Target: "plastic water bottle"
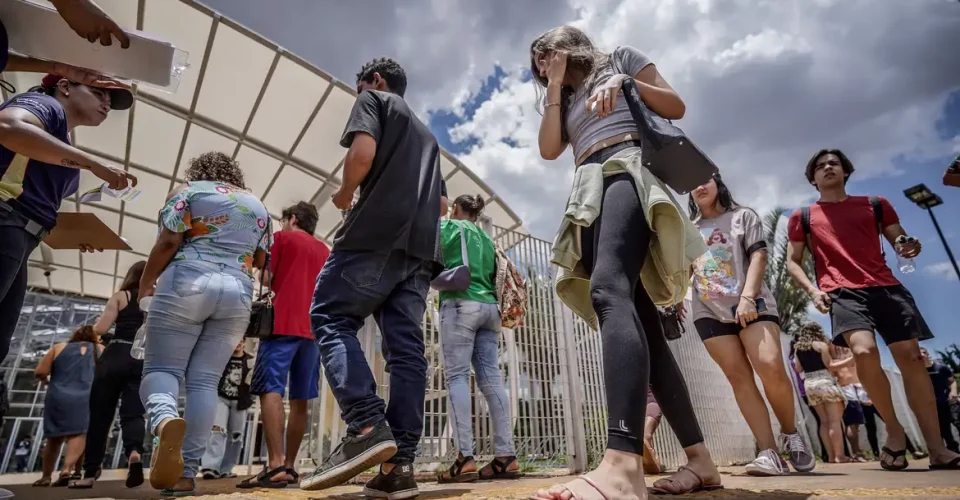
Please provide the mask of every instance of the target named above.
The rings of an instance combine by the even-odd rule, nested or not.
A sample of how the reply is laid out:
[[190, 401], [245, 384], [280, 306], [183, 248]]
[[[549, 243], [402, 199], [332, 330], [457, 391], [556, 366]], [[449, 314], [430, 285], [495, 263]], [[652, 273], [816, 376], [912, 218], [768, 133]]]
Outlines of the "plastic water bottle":
[[[130, 353], [131, 357], [138, 360], [143, 360], [145, 355], [146, 331], [146, 323], [145, 321], [138, 330], [133, 341]], [[144, 313], [148, 313], [149, 306], [153, 298], [149, 296], [139, 300], [139, 307]]]
[[[899, 271], [905, 274], [914, 272], [916, 268], [913, 258], [903, 257], [898, 251], [897, 255]], [[902, 235], [896, 239], [897, 244], [900, 245], [907, 243], [912, 243], [916, 241], [915, 238]]]

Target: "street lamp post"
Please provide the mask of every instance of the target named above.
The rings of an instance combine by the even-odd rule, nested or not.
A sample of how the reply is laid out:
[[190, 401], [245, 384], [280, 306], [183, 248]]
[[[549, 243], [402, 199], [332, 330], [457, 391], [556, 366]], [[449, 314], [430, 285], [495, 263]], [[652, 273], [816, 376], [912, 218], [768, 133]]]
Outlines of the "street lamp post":
[[960, 280], [960, 268], [949, 246], [934, 214], [932, 208], [943, 204], [943, 199], [928, 189], [925, 184], [919, 184], [903, 191], [906, 197], [928, 212], [945, 249], [949, 259], [957, 275]]

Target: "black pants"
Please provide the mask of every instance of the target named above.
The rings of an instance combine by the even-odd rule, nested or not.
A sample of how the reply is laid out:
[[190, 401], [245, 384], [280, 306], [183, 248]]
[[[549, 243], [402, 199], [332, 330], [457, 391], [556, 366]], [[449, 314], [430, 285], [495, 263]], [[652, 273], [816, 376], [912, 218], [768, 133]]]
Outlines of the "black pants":
[[937, 410], [941, 435], [945, 445], [950, 451], [958, 452], [958, 444], [953, 435], [953, 428], [952, 430], [953, 418], [951, 412], [951, 405], [947, 402], [937, 402]]
[[139, 391], [143, 368], [143, 361], [134, 359], [130, 355], [131, 344], [113, 341], [105, 350], [98, 364], [90, 392], [89, 409], [90, 416], [84, 455], [84, 475], [88, 478], [94, 477], [103, 464], [108, 437], [113, 424], [118, 402], [120, 403], [120, 418], [124, 455], [128, 457], [132, 450], [142, 454], [144, 450], [145, 422], [144, 418], [145, 410], [141, 402]]
[[18, 322], [28, 283], [27, 265], [29, 256], [39, 244], [39, 240], [24, 229], [25, 220], [16, 213], [9, 212], [0, 207], [0, 257], [0, 363], [5, 358], [9, 350], [11, 339]]
[[[877, 433], [877, 427], [875, 418], [883, 422], [883, 419], [872, 404], [868, 405], [862, 405], [865, 419], [865, 425], [867, 433], [867, 438], [874, 456], [879, 458], [881, 449], [879, 445]], [[917, 450], [914, 446], [908, 435], [905, 434], [906, 442], [906, 449], [912, 454], [916, 454]]]
[[704, 442], [683, 377], [664, 336], [658, 310], [640, 282], [640, 272], [647, 254], [651, 235], [632, 177], [628, 173], [605, 178], [601, 214], [592, 226], [582, 231], [583, 264], [590, 277], [590, 290], [593, 306], [598, 316], [601, 335], [604, 377], [608, 406], [608, 448], [641, 455], [648, 384], [681, 445], [687, 447]]

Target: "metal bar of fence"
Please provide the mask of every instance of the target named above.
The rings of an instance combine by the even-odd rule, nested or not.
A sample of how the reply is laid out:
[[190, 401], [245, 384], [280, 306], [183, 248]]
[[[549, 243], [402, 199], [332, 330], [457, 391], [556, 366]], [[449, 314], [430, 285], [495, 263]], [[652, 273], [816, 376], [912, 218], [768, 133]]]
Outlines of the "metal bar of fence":
[[[551, 243], [509, 230], [494, 227], [490, 230], [527, 280], [530, 295], [525, 325], [502, 332], [500, 349], [502, 370], [510, 399], [511, 421], [519, 458], [540, 467], [566, 467], [579, 472], [596, 465], [606, 446], [607, 408], [604, 386], [601, 337], [563, 305], [553, 290], [554, 269], [550, 263]], [[755, 443], [737, 407], [729, 383], [706, 352], [688, 318], [686, 334], [670, 346], [683, 374], [707, 445], [717, 464], [743, 463], [755, 457]], [[85, 322], [102, 310], [102, 301], [31, 293], [21, 316], [16, 359], [3, 369], [12, 394], [32, 393], [32, 403], [14, 405], [21, 411], [25, 406], [29, 416], [8, 416], [37, 422], [37, 431], [30, 462], [35, 463], [43, 433], [38, 416], [42, 407], [43, 388], [31, 381], [27, 391], [24, 379], [37, 352], [47, 349], [80, 322]], [[424, 408], [424, 431], [416, 462], [431, 469], [455, 456], [446, 384], [444, 378], [440, 318], [432, 293], [423, 322], [425, 353], [429, 366]], [[300, 461], [321, 462], [346, 432], [337, 404], [321, 372], [319, 399], [311, 404], [308, 435]], [[389, 380], [379, 346], [382, 339], [374, 321], [369, 317], [358, 336], [378, 385], [378, 393], [389, 400]], [[487, 403], [471, 377], [475, 413], [471, 425], [475, 433], [478, 458], [486, 458], [495, 450]], [[260, 407], [256, 403], [249, 413], [245, 429], [244, 463], [249, 473], [266, 458], [265, 446], [256, 447]], [[916, 443], [924, 443], [907, 404], [900, 374], [888, 371], [898, 416]], [[684, 454], [669, 426], [663, 426], [653, 440], [666, 466], [675, 467], [683, 463]], [[816, 428], [811, 428], [807, 409], [798, 404], [797, 418], [803, 423], [801, 432], [815, 445]], [[8, 443], [0, 470], [9, 468], [11, 447], [22, 427], [19, 419], [6, 438]], [[114, 451], [113, 464], [119, 464], [119, 443]]]

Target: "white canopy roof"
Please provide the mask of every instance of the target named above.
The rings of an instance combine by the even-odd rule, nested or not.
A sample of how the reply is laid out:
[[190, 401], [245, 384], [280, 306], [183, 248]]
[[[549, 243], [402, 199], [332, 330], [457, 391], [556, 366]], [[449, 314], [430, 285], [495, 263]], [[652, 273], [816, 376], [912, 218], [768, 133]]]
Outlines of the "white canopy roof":
[[[92, 212], [127, 240], [134, 251], [108, 251], [93, 255], [41, 246], [31, 257], [30, 286], [109, 298], [132, 263], [146, 258], [157, 234], [156, 215], [167, 194], [179, 181], [190, 159], [211, 149], [232, 153], [244, 170], [247, 186], [260, 196], [275, 219], [284, 207], [301, 200], [313, 201], [321, 214], [315, 236], [329, 243], [342, 218], [329, 199], [340, 183], [344, 150], [338, 142], [356, 95], [355, 90], [259, 35], [194, 0], [96, 0], [118, 23], [170, 41], [190, 54], [190, 64], [175, 95], [144, 88], [137, 90], [135, 105], [128, 111], [113, 111], [101, 126], [76, 128], [72, 138], [74, 146], [134, 173], [144, 191], [136, 201], [127, 204], [111, 198], [80, 206], [76, 199], [65, 201], [60, 210]], [[479, 192], [488, 195], [486, 212], [495, 225], [524, 232], [519, 218], [485, 183], [445, 150], [440, 164], [451, 196]], [[21, 92], [38, 83], [41, 75], [9, 73], [4, 76]], [[100, 181], [87, 172], [82, 172], [80, 193], [97, 186]]]

